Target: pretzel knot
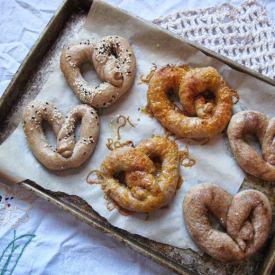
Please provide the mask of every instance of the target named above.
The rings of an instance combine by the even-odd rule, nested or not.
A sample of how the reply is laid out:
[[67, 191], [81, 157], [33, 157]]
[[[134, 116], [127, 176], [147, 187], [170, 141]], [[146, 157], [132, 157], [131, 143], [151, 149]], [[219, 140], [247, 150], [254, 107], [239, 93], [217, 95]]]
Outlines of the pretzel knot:
[[[173, 67], [167, 66], [154, 73], [150, 80], [147, 97], [149, 108], [153, 114], [160, 122], [163, 126], [171, 132], [180, 137], [199, 139], [204, 138], [210, 138], [221, 132], [227, 126], [232, 114], [233, 96], [236, 96], [236, 92], [230, 89], [226, 84], [218, 72], [212, 67], [190, 69], [186, 67]], [[178, 96], [181, 105], [179, 110], [175, 108], [175, 104], [170, 100], [169, 95], [171, 91]]]
[[[233, 261], [238, 261], [248, 257], [257, 252], [264, 244], [267, 239], [271, 229], [272, 215], [271, 206], [266, 196], [261, 192], [254, 190], [248, 190], [242, 191], [233, 197], [228, 193], [216, 185], [208, 184], [200, 184], [189, 191], [185, 197], [184, 202], [184, 217], [189, 232], [194, 240], [202, 250], [214, 258], [218, 260], [226, 262]], [[218, 220], [220, 224], [225, 230], [225, 232], [214, 229], [209, 219], [209, 212]]]
[[[227, 132], [231, 148], [236, 159], [243, 170], [250, 174], [267, 181], [275, 181], [275, 144], [274, 140], [275, 132], [275, 118], [270, 119], [262, 113], [254, 111], [244, 111], [235, 114], [230, 121]], [[260, 156], [254, 148], [245, 141], [246, 135], [252, 135], [256, 136], [261, 146], [262, 156]]]
[[[128, 147], [119, 148], [112, 151], [110, 155], [106, 157], [101, 166], [101, 170], [104, 179], [101, 184], [104, 192], [110, 198], [119, 206], [124, 209], [134, 212], [149, 212], [166, 205], [170, 202], [176, 193], [179, 176], [179, 161], [178, 148], [175, 142], [163, 137], [156, 136], [140, 143], [136, 148]], [[159, 166], [157, 168], [156, 159], [160, 161]]]
[[[135, 57], [131, 47], [126, 39], [118, 36], [107, 36], [95, 42], [84, 41], [77, 44], [71, 45], [62, 51], [60, 62], [61, 69], [68, 83], [74, 92], [79, 98], [81, 102], [96, 108], [101, 108], [109, 106], [118, 100], [118, 98], [128, 91], [131, 87], [135, 78], [136, 66]], [[81, 65], [86, 62], [91, 62], [93, 65], [100, 79], [104, 82], [95, 87], [87, 82], [83, 77], [81, 73]]]
[[[25, 134], [32, 152], [39, 161], [50, 170], [62, 170], [79, 167], [81, 165], [90, 157], [93, 152], [97, 142], [99, 134], [99, 119], [94, 109], [87, 105], [78, 105], [64, 118], [63, 114], [51, 103], [45, 102], [33, 101], [24, 109], [23, 116], [24, 121], [23, 124]], [[43, 132], [42, 124], [46, 120], [52, 127], [54, 133], [57, 138], [57, 148], [53, 149], [49, 144]], [[76, 143], [74, 133], [77, 121], [81, 121], [80, 136], [79, 140]]]

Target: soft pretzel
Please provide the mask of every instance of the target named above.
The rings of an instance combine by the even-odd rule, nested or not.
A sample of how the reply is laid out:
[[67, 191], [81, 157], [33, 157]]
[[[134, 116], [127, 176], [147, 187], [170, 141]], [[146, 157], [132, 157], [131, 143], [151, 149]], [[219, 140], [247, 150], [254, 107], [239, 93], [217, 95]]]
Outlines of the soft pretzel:
[[[237, 113], [232, 117], [227, 130], [229, 140], [232, 151], [241, 168], [248, 173], [267, 181], [275, 181], [275, 145], [274, 141], [275, 131], [275, 118], [270, 119], [262, 113], [255, 111], [243, 111], [238, 113]], [[262, 152], [262, 156], [259, 155], [254, 148], [245, 141], [245, 135], [255, 135], [258, 139], [261, 145]]]
[[[171, 132], [180, 137], [199, 139], [204, 138], [210, 138], [221, 132], [227, 126], [232, 114], [232, 98], [234, 94], [232, 90], [228, 87], [218, 72], [212, 67], [190, 69], [186, 68], [166, 66], [154, 73], [150, 80], [147, 97], [148, 99], [148, 106], [153, 115], [158, 119], [163, 126]], [[168, 94], [171, 90], [179, 96], [180, 102], [184, 110], [183, 112], [175, 109], [175, 105], [169, 99]], [[211, 92], [214, 97], [207, 101], [204, 96], [205, 92]]]
[[[71, 45], [62, 51], [60, 62], [61, 69], [68, 83], [74, 92], [79, 98], [81, 102], [96, 108], [108, 107], [131, 88], [135, 77], [136, 67], [135, 57], [131, 47], [126, 39], [118, 36], [106, 36], [96, 42], [85, 41], [78, 44]], [[93, 65], [100, 79], [104, 82], [97, 86], [96, 87], [88, 83], [83, 77], [80, 70], [81, 65], [86, 62], [91, 62]]]
[[[261, 192], [254, 190], [248, 190], [242, 191], [233, 197], [228, 193], [216, 185], [210, 184], [201, 184], [192, 188], [185, 197], [184, 202], [184, 218], [189, 232], [194, 240], [202, 250], [214, 258], [218, 260], [226, 262], [233, 261], [238, 261], [248, 257], [254, 254], [263, 246], [269, 235], [271, 228], [272, 216], [272, 212], [270, 204], [266, 196]], [[209, 219], [209, 212], [214, 216], [225, 230], [225, 233], [214, 228]]]
[[[76, 168], [83, 164], [91, 155], [95, 148], [98, 139], [99, 131], [99, 119], [95, 110], [91, 107], [85, 104], [74, 107], [72, 111], [64, 118], [63, 114], [51, 103], [47, 102], [33, 101], [24, 109], [23, 116], [24, 121], [23, 123], [25, 135], [32, 151], [36, 158], [46, 167], [51, 170], [63, 170], [71, 168]], [[45, 120], [50, 124], [57, 138], [57, 148], [55, 149], [51, 148], [43, 132], [42, 123]], [[77, 142], [75, 141], [74, 130], [78, 121], [81, 121], [80, 138]]]
[[[163, 137], [156, 136], [140, 143], [136, 148], [126, 147], [115, 149], [110, 155], [106, 157], [101, 166], [101, 170], [103, 178], [102, 184], [102, 188], [106, 195], [114, 201], [119, 206], [124, 209], [134, 212], [149, 212], [169, 204], [176, 192], [179, 179], [179, 159], [178, 148], [175, 142]], [[124, 173], [124, 180], [126, 185], [120, 183], [116, 176], [122, 172]], [[159, 158], [162, 164], [159, 172], [154, 163], [155, 158]]]

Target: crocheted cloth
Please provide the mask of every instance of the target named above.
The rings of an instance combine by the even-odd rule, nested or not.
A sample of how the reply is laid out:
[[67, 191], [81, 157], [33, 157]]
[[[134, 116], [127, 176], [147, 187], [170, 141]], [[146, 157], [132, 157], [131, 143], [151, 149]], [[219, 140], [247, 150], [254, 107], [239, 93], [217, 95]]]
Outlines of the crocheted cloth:
[[182, 37], [198, 43], [215, 51], [259, 72], [271, 78], [275, 79], [275, 33], [272, 28], [272, 24], [267, 15], [265, 7], [255, 0], [250, 0], [244, 2], [241, 6], [236, 7], [226, 3], [218, 6], [202, 9], [183, 11], [178, 12], [174, 14], [154, 20], [153, 22], [170, 31]]

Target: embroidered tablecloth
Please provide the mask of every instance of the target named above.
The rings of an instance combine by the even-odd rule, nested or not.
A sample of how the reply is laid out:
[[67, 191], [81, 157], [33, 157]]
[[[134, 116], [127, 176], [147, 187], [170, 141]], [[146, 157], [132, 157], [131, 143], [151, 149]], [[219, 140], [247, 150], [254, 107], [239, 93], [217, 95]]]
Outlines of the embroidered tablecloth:
[[[0, 274], [134, 274], [167, 274], [167, 270], [127, 248], [118, 242], [77, 220], [73, 217], [31, 194], [18, 188], [10, 188], [0, 183]], [[274, 78], [275, 54], [275, 36], [271, 26], [275, 21], [275, 2], [268, 0], [260, 2], [252, 1], [230, 1], [222, 5], [223, 1], [217, 0], [195, 1], [167, 0], [160, 1], [154, 0], [107, 0], [109, 2], [157, 24], [171, 31], [204, 45], [267, 75]], [[36, 0], [0, 0], [0, 61], [0, 96], [40, 33], [54, 13], [61, 0], [42, 1]]]

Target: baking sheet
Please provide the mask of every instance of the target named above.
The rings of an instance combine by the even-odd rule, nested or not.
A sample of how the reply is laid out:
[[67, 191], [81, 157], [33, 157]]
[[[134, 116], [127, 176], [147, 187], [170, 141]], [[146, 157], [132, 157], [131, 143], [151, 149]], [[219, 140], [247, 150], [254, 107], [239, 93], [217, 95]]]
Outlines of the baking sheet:
[[[0, 172], [12, 176], [18, 181], [28, 178], [33, 180], [45, 188], [55, 191], [61, 191], [79, 196], [86, 200], [98, 213], [106, 218], [116, 226], [160, 242], [183, 248], [197, 249], [186, 232], [183, 222], [182, 213], [182, 202], [185, 192], [194, 184], [206, 181], [218, 184], [233, 194], [237, 192], [244, 176], [232, 158], [225, 139], [221, 135], [204, 145], [190, 145], [191, 156], [196, 159], [197, 164], [189, 169], [181, 168], [181, 172], [184, 178], [184, 184], [178, 192], [175, 199], [168, 209], [163, 209], [151, 214], [148, 221], [142, 214], [129, 217], [121, 216], [116, 210], [109, 212], [106, 208], [106, 204], [99, 185], [90, 186], [85, 183], [85, 177], [90, 169], [98, 168], [105, 155], [109, 153], [105, 145], [108, 137], [114, 137], [113, 129], [109, 125], [111, 120], [119, 114], [130, 115], [131, 120], [136, 124], [136, 128], [123, 128], [122, 133], [122, 140], [132, 139], [136, 145], [144, 138], [149, 137], [153, 134], [162, 134], [163, 130], [157, 121], [141, 113], [138, 109], [146, 105], [146, 85], [138, 85], [140, 75], [148, 73], [154, 62], [159, 66], [168, 64], [185, 63], [202, 66], [211, 65], [217, 68], [221, 72], [232, 88], [239, 90], [243, 100], [235, 107], [239, 109], [252, 108], [274, 116], [272, 106], [275, 100], [272, 94], [273, 90], [271, 86], [236, 71], [169, 36], [165, 32], [149, 27], [142, 22], [110, 8], [103, 3], [95, 1], [86, 21], [85, 28], [75, 39], [97, 37], [112, 34], [117, 34], [128, 38], [132, 45], [137, 58], [138, 71], [135, 84], [132, 90], [120, 100], [118, 104], [100, 113], [101, 123], [101, 136], [95, 152], [87, 164], [78, 170], [56, 173], [50, 172], [37, 162], [29, 150], [20, 124], [16, 130], [0, 147]], [[55, 102], [58, 108], [66, 112], [79, 103], [77, 99], [67, 85], [58, 66], [37, 98]], [[185, 146], [183, 142], [178, 142], [181, 148]], [[96, 74], [92, 73], [87, 76], [93, 78]]]

